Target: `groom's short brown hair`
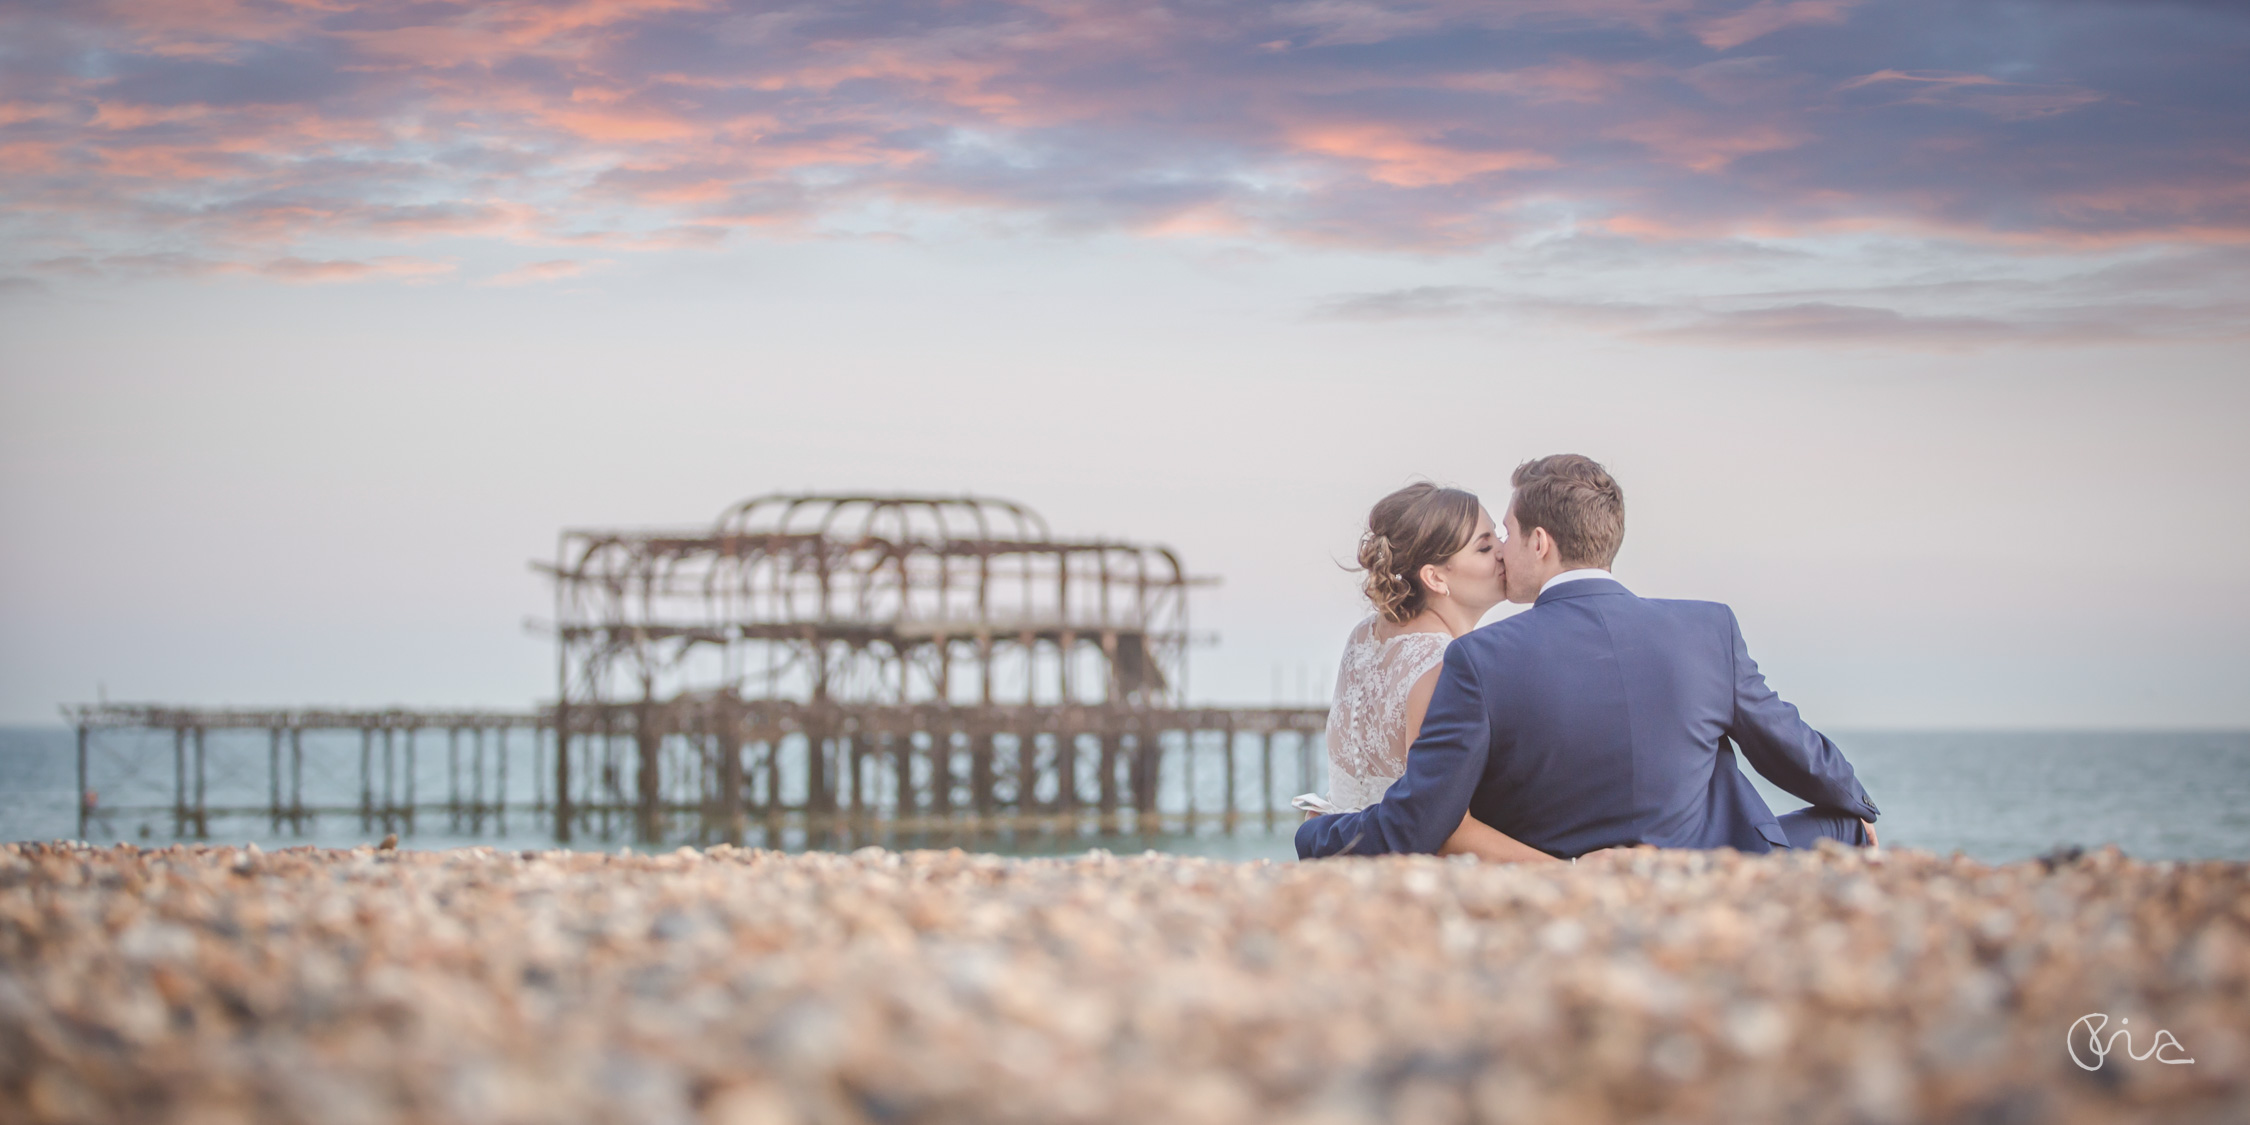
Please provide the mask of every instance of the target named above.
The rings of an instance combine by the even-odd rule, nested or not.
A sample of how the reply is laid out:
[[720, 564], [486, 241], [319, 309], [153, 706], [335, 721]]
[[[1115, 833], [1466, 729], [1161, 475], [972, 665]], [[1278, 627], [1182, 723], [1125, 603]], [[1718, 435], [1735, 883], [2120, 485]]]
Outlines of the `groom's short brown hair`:
[[1624, 505], [1621, 487], [1599, 463], [1578, 454], [1557, 454], [1525, 462], [1515, 469], [1511, 482], [1515, 490], [1512, 502], [1518, 528], [1527, 534], [1534, 527], [1544, 527], [1555, 542], [1563, 563], [1609, 569], [1620, 549], [1624, 530]]

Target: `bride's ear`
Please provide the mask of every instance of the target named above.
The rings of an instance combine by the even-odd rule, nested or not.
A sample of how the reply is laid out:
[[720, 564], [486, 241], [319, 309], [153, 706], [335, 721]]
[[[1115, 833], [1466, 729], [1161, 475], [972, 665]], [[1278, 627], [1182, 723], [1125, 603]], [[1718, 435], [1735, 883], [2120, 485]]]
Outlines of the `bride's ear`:
[[1424, 590], [1435, 596], [1446, 596], [1450, 593], [1440, 569], [1434, 564], [1425, 564], [1419, 571], [1417, 576]]

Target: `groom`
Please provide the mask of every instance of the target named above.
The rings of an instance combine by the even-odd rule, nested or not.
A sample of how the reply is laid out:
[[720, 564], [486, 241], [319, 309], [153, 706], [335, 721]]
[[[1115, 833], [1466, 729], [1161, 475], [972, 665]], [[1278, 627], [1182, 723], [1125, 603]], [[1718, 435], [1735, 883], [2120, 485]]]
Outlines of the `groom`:
[[[1601, 465], [1568, 453], [1528, 462], [1516, 469], [1502, 549], [1508, 599], [1534, 608], [1462, 636], [1451, 644], [1404, 774], [1379, 802], [1360, 811], [1309, 819], [1295, 834], [1300, 859], [1349, 854], [1436, 853], [1467, 813], [1533, 847], [1563, 858], [1617, 846], [1730, 847], [1753, 853], [1808, 846], [1822, 836], [1872, 846], [1876, 809], [1840, 751], [1767, 686], [1746, 648], [1732, 610], [1720, 603], [1640, 599], [1608, 573], [1625, 529], [1622, 490]], [[1735, 763], [1735, 745], [1759, 773], [1812, 806], [1776, 818]]]

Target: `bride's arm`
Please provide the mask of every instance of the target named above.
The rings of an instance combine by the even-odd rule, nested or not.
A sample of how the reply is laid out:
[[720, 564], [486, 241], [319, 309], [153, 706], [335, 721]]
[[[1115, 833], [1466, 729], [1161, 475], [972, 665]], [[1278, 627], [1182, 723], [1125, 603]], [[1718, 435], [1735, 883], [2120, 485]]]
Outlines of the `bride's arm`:
[[1438, 855], [1473, 855], [1483, 861], [1501, 863], [1534, 862], [1560, 863], [1560, 859], [1521, 842], [1465, 814], [1461, 823], [1441, 847]]
[[[1464, 813], [1460, 824], [1439, 849], [1439, 855], [1472, 855], [1486, 862], [1508, 863], [1523, 862], [1562, 862], [1557, 858], [1521, 842]], [[1402, 733], [1403, 749], [1411, 747], [1420, 731], [1442, 667], [1434, 667], [1417, 681], [1408, 696]]]

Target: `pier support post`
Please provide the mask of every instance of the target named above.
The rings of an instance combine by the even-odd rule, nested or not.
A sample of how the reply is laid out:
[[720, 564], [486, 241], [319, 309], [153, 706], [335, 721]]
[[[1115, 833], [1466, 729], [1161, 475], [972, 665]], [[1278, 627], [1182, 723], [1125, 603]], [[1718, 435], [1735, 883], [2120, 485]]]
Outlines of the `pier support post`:
[[1034, 813], [1036, 808], [1037, 764], [1035, 736], [1020, 728], [1014, 735], [1016, 752], [1014, 768], [1015, 780], [1013, 813], [1019, 824]]
[[832, 784], [833, 798], [830, 805], [834, 837], [847, 847], [857, 842], [856, 831], [860, 799], [859, 754], [856, 728], [840, 717], [837, 724], [832, 730], [832, 746], [834, 777]]
[[901, 732], [890, 736], [894, 753], [896, 779], [893, 816], [895, 820], [905, 820], [917, 814], [919, 803], [916, 798], [912, 767], [913, 749], [913, 735]]
[[954, 776], [953, 769], [956, 732], [950, 729], [939, 729], [930, 732], [930, 767], [931, 809], [932, 815], [943, 823], [951, 819]]
[[448, 796], [447, 806], [449, 831], [460, 832], [463, 812], [460, 797], [458, 727], [447, 727]]
[[290, 814], [293, 832], [300, 837], [303, 833], [305, 816], [302, 791], [303, 767], [302, 728], [293, 726], [290, 730], [291, 755]]
[[1237, 788], [1237, 769], [1236, 730], [1231, 718], [1224, 727], [1225, 748], [1224, 755], [1225, 783], [1224, 789], [1225, 811], [1223, 822], [1225, 831], [1231, 836], [1237, 829], [1239, 815]]
[[1275, 827], [1276, 813], [1272, 752], [1273, 750], [1271, 732], [1261, 732], [1257, 735], [1261, 770], [1261, 789], [1265, 828], [1269, 832]]
[[[495, 730], [496, 782], [496, 798], [493, 809], [496, 833], [504, 837], [506, 833], [506, 815], [509, 797], [508, 780], [508, 726], [502, 725]], [[532, 729], [534, 739], [534, 772], [536, 777], [539, 731], [535, 724]]]
[[1079, 734], [1066, 723], [1052, 732], [1054, 751], [1054, 765], [1058, 782], [1056, 797], [1056, 808], [1074, 830], [1081, 805], [1078, 768], [1079, 750]]
[[1098, 772], [1098, 798], [1102, 832], [1116, 832], [1119, 801], [1117, 770], [1121, 736], [1106, 730], [1100, 737], [1100, 746]]
[[804, 730], [806, 774], [807, 841], [809, 845], [820, 831], [815, 825], [824, 825], [833, 808], [829, 761], [830, 748], [828, 737], [829, 724], [825, 715], [817, 713], [808, 715]]
[[187, 729], [183, 727], [174, 727], [175, 788], [174, 811], [174, 838], [185, 837], [187, 820]]
[[360, 764], [360, 816], [362, 834], [372, 830], [373, 787], [372, 778], [372, 751], [373, 729], [368, 727], [361, 727]]
[[[1194, 833], [1198, 811], [1196, 789], [1197, 775], [1195, 765], [1198, 731], [1191, 728], [1182, 731], [1182, 757], [1184, 808], [1186, 830], [1190, 835]], [[1157, 752], [1161, 756], [1161, 744]]]
[[971, 798], [979, 832], [988, 831], [996, 812], [995, 781], [995, 759], [997, 752], [997, 734], [986, 728], [971, 733]]
[[662, 797], [661, 756], [664, 732], [659, 727], [653, 702], [644, 698], [635, 715], [635, 742], [637, 754], [636, 799], [636, 835], [641, 842], [652, 844], [661, 840], [660, 809]]
[[206, 738], [205, 728], [197, 726], [193, 732], [194, 772], [194, 816], [197, 838], [208, 838], [207, 799]]
[[89, 727], [82, 721], [76, 728], [76, 766], [78, 814], [77, 821], [77, 838], [82, 841], [87, 840], [88, 826], [92, 803], [92, 795], [89, 786]]
[[780, 763], [783, 741], [781, 733], [777, 731], [763, 746], [763, 758], [761, 766], [764, 777], [764, 846], [778, 849], [781, 845], [781, 833], [785, 812], [785, 803], [780, 789], [781, 779]]
[[614, 716], [605, 710], [605, 722], [600, 746], [601, 808], [601, 834], [605, 841], [613, 838], [613, 818], [621, 819], [627, 811], [625, 797], [625, 779], [619, 760], [620, 754]]
[[1155, 732], [1142, 728], [1134, 736], [1134, 752], [1131, 758], [1131, 786], [1135, 815], [1135, 831], [1142, 835], [1152, 834], [1160, 829], [1157, 817], [1157, 789], [1161, 774], [1161, 740]]
[[403, 784], [405, 800], [402, 818], [408, 833], [414, 832], [416, 814], [418, 773], [417, 764], [417, 727], [408, 726], [403, 734], [405, 774]]
[[718, 774], [720, 831], [723, 841], [737, 846], [742, 842], [745, 826], [743, 807], [744, 772], [742, 759], [743, 749], [742, 712], [729, 701], [720, 708], [717, 736], [719, 753]]
[[270, 728], [269, 755], [269, 799], [270, 831], [277, 835], [280, 831], [283, 814], [281, 795], [281, 748], [283, 733], [279, 726]]
[[553, 831], [557, 842], [567, 846], [571, 840], [572, 813], [569, 794], [571, 776], [569, 747], [570, 739], [570, 709], [566, 703], [557, 703], [555, 720], [553, 798]]
[[383, 730], [382, 769], [382, 826], [386, 832], [394, 830], [396, 805], [395, 730], [387, 725]]
[[486, 810], [485, 791], [485, 728], [477, 727], [472, 732], [471, 747], [472, 771], [469, 820], [472, 832], [481, 835]]

